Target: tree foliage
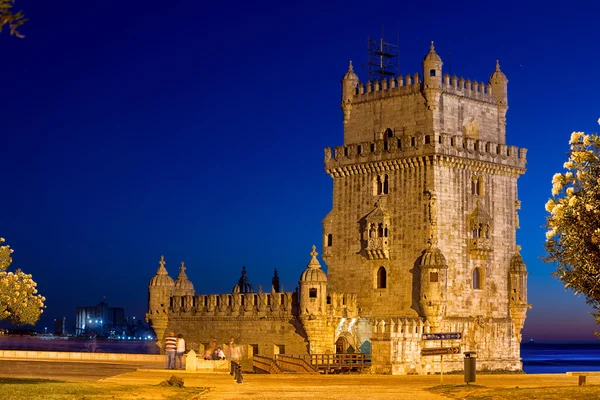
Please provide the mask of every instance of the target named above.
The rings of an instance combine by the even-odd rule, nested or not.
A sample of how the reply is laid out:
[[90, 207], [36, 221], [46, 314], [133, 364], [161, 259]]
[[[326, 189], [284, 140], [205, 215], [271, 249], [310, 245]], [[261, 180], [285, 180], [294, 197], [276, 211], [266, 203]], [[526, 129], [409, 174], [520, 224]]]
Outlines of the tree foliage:
[[589, 135], [575, 131], [570, 138], [569, 160], [564, 163], [565, 172], [555, 174], [553, 178], [552, 196], [546, 204], [546, 209], [550, 214], [547, 218], [546, 248], [547, 254], [544, 261], [555, 263], [557, 267], [553, 274], [570, 290], [584, 295], [588, 304], [594, 308], [596, 320], [600, 323], [600, 250], [600, 137], [594, 133]]
[[24, 16], [21, 10], [13, 14], [12, 8], [14, 5], [15, 0], [0, 0], [0, 33], [3, 29], [7, 25], [11, 35], [21, 38], [25, 37], [17, 30], [27, 21]]
[[[32, 325], [36, 323], [43, 311], [45, 298], [39, 294], [36, 288], [37, 284], [33, 280], [31, 274], [25, 274], [19, 268], [14, 272], [6, 272], [12, 261], [11, 255], [13, 251], [8, 245], [0, 246], [0, 320], [6, 320], [11, 323], [17, 325]], [[5, 241], [2, 237], [0, 243]]]

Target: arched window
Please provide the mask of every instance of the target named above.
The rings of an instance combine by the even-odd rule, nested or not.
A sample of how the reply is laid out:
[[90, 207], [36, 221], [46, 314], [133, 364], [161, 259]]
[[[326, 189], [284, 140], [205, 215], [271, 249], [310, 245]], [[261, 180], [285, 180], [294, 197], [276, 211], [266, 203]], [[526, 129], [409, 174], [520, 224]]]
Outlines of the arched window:
[[475, 267], [473, 271], [472, 278], [472, 285], [473, 289], [480, 290], [482, 289], [483, 285], [483, 273], [479, 267]]
[[376, 195], [382, 195], [383, 185], [381, 178], [382, 177], [378, 175], [375, 180], [375, 191]]
[[382, 236], [387, 237], [388, 237], [388, 230], [387, 225], [384, 229], [384, 235]]
[[378, 228], [378, 232], [377, 236], [379, 237], [383, 237], [384, 232], [383, 228], [383, 224], [381, 223], [379, 223]]
[[377, 288], [381, 289], [382, 288], [386, 288], [387, 286], [387, 276], [385, 268], [383, 266], [378, 269], [377, 274]]
[[376, 224], [372, 223], [369, 230], [369, 238], [374, 238], [375, 236], [375, 225]]
[[389, 190], [389, 180], [387, 173], [385, 176], [384, 174], [383, 190], [383, 194], [388, 194]]

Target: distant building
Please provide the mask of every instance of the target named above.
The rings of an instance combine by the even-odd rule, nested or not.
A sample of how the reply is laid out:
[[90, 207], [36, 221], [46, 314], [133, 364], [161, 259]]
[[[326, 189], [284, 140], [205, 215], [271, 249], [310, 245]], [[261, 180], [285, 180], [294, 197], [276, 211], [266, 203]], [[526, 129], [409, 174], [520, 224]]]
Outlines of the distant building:
[[76, 336], [95, 335], [102, 337], [106, 337], [114, 335], [116, 331], [125, 331], [127, 327], [124, 308], [114, 307], [110, 307], [104, 302], [100, 302], [97, 306], [76, 307], [76, 323], [75, 332]]
[[[440, 356], [424, 356], [422, 350], [429, 347], [460, 347], [459, 354], [447, 355], [443, 361], [446, 370], [463, 370], [463, 351], [477, 351], [477, 368], [491, 370], [522, 370], [520, 351], [521, 333], [529, 306], [527, 299], [527, 270], [516, 244], [519, 204], [516, 180], [525, 172], [527, 150], [506, 144], [507, 80], [498, 63], [487, 84], [442, 73], [442, 61], [432, 44], [422, 63], [423, 73], [361, 83], [351, 65], [342, 80], [343, 145], [325, 149], [325, 170], [333, 180], [333, 208], [323, 221], [323, 259], [328, 267], [328, 276], [321, 268], [314, 246], [308, 266], [300, 276], [297, 291], [281, 292], [275, 275], [271, 291], [253, 290], [243, 269], [239, 283], [227, 294], [196, 294], [182, 264], [176, 282], [168, 275], [163, 258], [149, 285], [149, 307], [147, 318], [160, 341], [170, 331], [184, 334], [190, 347], [226, 346], [232, 336], [246, 359], [257, 353], [270, 357], [276, 354], [371, 353], [373, 372], [399, 374], [425, 374], [441, 371]], [[456, 332], [455, 340], [443, 342], [423, 340], [424, 334]]]
[[66, 317], [62, 317], [64, 318], [56, 319], [54, 321], [54, 333], [52, 333], [56, 336], [65, 336], [67, 335], [66, 322]]

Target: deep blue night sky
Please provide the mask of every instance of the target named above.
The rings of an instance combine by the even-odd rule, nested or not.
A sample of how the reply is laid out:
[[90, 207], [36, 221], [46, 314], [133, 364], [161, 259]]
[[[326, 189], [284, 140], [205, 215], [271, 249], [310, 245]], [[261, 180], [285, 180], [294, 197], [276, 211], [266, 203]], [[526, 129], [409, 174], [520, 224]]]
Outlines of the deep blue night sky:
[[486, 83], [498, 59], [509, 80], [508, 144], [528, 148], [528, 172], [518, 181], [522, 206], [518, 236], [529, 271], [529, 299], [533, 306], [525, 325], [524, 340], [593, 340], [594, 321], [583, 299], [565, 291], [550, 274], [554, 266], [539, 261], [543, 255], [545, 203], [550, 194], [552, 174], [563, 169], [571, 131], [598, 132], [600, 90], [598, 4], [569, 2], [570, 7], [555, 7], [549, 2], [460, 2], [376, 2], [251, 2], [68, 0], [57, 2], [17, 0], [16, 8], [26, 12], [25, 40], [0, 33], [1, 65], [0, 94], [2, 182], [0, 233], [15, 250], [13, 267], [32, 273], [48, 303], [39, 326], [49, 326], [53, 318], [74, 319], [76, 306], [96, 304], [104, 298], [112, 306], [125, 306], [129, 316], [144, 317], [147, 299], [147, 285], [164, 253], [170, 275], [176, 277], [182, 259], [198, 293], [229, 292], [239, 277], [242, 265], [246, 265], [251, 284], [268, 289], [274, 268], [278, 268], [286, 290], [293, 290], [308, 261], [311, 244], [321, 247], [321, 221], [331, 207], [332, 182], [323, 170], [323, 148], [342, 144], [341, 79], [351, 58], [364, 81], [367, 36], [380, 37], [383, 22], [387, 38], [394, 43], [400, 31], [402, 75], [417, 72], [432, 40], [450, 73]]

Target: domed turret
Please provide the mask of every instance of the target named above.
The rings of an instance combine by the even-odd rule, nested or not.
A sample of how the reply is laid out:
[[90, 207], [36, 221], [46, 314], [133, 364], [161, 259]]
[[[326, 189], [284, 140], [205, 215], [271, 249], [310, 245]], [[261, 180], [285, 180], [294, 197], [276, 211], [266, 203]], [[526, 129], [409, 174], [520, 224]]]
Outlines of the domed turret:
[[520, 254], [520, 246], [516, 246], [516, 252], [513, 256], [510, 263], [509, 278], [509, 285], [510, 313], [515, 329], [517, 336], [517, 341], [521, 342], [521, 333], [526, 317], [527, 310], [531, 309], [531, 305], [527, 303], [527, 274], [526, 266]]
[[175, 283], [166, 270], [164, 256], [160, 256], [159, 267], [154, 277], [150, 281], [148, 288], [149, 297], [147, 319], [154, 331], [158, 340], [162, 339], [168, 323], [167, 313], [170, 305], [170, 300], [174, 290]]
[[149, 287], [173, 287], [174, 283], [173, 279], [169, 276], [167, 271], [164, 266], [166, 263], [164, 260], [164, 256], [161, 256], [159, 263], [159, 267], [157, 271], [155, 276], [150, 280]]
[[423, 91], [427, 104], [429, 110], [433, 110], [438, 108], [438, 105], [441, 94], [442, 78], [442, 67], [443, 63], [440, 57], [435, 51], [434, 45], [432, 40], [430, 48], [430, 51], [425, 57], [422, 63], [423, 69]]
[[174, 294], [177, 296], [184, 296], [189, 295], [193, 296], [195, 294], [195, 290], [193, 284], [188, 278], [185, 272], [186, 268], [183, 261], [182, 262], [180, 268], [180, 272], [176, 281], [174, 285]]
[[435, 246], [430, 241], [428, 249], [424, 250], [420, 258], [419, 263], [420, 268], [421, 292], [420, 304], [424, 315], [433, 326], [437, 326], [440, 318], [445, 314], [447, 290], [447, 270], [448, 268], [446, 259], [440, 249]]
[[300, 281], [311, 282], [327, 282], [327, 277], [323, 270], [321, 269], [321, 265], [316, 257], [318, 254], [316, 251], [316, 246], [313, 245], [311, 255], [312, 257], [307, 266], [307, 269], [302, 273]]
[[353, 68], [352, 61], [350, 61], [348, 70], [341, 81], [342, 85], [342, 100], [341, 107], [343, 111], [344, 117], [344, 123], [347, 123], [350, 118], [351, 111], [352, 107], [352, 102], [354, 97], [356, 93], [356, 88], [359, 83], [359, 78], [354, 72]]
[[317, 257], [316, 246], [312, 245], [311, 259], [307, 266], [307, 269], [302, 273], [299, 284], [300, 310], [301, 314], [311, 319], [321, 316], [326, 312], [327, 282], [327, 277], [322, 269]]
[[492, 75], [490, 76], [489, 83], [492, 87], [492, 93], [493, 97], [498, 101], [498, 105], [507, 106], [507, 86], [508, 80], [504, 73], [500, 70], [499, 59], [496, 63], [496, 68]]
[[430, 61], [442, 63], [442, 61], [439, 55], [435, 52], [434, 43], [432, 40], [430, 47], [430, 51], [425, 57], [423, 61], [423, 63], [428, 62], [432, 62]]
[[516, 254], [512, 257], [510, 265], [510, 272], [513, 273], [527, 273], [526, 264], [525, 264], [519, 251], [520, 251], [520, 246], [517, 246], [517, 250]]
[[253, 287], [249, 282], [248, 278], [246, 276], [246, 268], [244, 265], [242, 269], [242, 274], [237, 284], [233, 287], [232, 292], [233, 293], [254, 293], [254, 291]]

